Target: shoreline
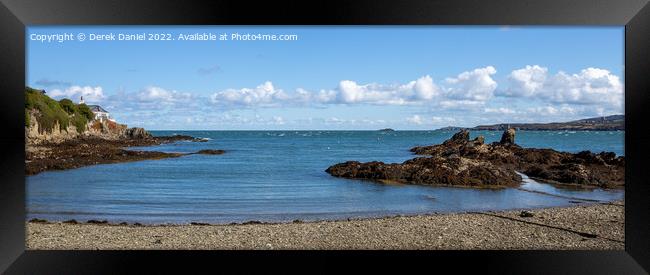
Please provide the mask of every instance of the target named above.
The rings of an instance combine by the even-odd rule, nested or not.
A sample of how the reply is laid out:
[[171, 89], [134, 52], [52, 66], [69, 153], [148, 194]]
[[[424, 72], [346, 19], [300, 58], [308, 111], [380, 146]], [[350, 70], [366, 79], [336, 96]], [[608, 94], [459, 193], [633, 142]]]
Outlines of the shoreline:
[[[608, 203], [597, 203], [573, 206], [531, 209], [527, 210], [494, 211], [415, 215], [374, 218], [358, 218], [345, 220], [303, 221], [268, 223], [253, 221], [235, 224], [203, 224], [125, 225], [96, 223], [26, 222], [27, 239], [26, 244], [27, 249], [325, 249], [624, 249], [624, 205], [622, 200]], [[527, 217], [521, 212], [532, 213], [533, 217]]]
[[[259, 220], [255, 219], [238, 221], [239, 222], [216, 222], [188, 221], [180, 223], [166, 222], [153, 222], [151, 223], [145, 222], [110, 221], [105, 219], [99, 219], [79, 220], [75, 219], [59, 220], [52, 220], [37, 218], [33, 218], [26, 221], [27, 224], [55, 224], [88, 225], [120, 226], [139, 227], [165, 227], [188, 226], [232, 226], [256, 224], [263, 225], [299, 224], [329, 222], [343, 222], [360, 221], [380, 219], [403, 218], [408, 218], [438, 215], [456, 215], [476, 213], [489, 213], [510, 212], [533, 211], [579, 207], [585, 207], [599, 205], [609, 205], [624, 206], [622, 201], [617, 200], [611, 201], [605, 201], [585, 199], [574, 199], [569, 197], [557, 196], [570, 200], [568, 204], [563, 206], [544, 206], [524, 208], [516, 208], [504, 210], [485, 210], [449, 211], [436, 211], [424, 213], [394, 214], [381, 214], [366, 216], [362, 216], [343, 218], [301, 219], [274, 221]], [[522, 190], [528, 192], [539, 193], [547, 195], [556, 196], [548, 193], [526, 190]], [[460, 188], [472, 188], [470, 187], [457, 187]]]

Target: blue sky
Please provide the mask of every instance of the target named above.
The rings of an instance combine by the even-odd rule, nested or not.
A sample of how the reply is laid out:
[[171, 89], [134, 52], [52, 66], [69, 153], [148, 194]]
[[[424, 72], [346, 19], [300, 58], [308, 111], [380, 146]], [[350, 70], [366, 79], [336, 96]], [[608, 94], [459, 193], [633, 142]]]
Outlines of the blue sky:
[[[457, 26], [349, 27], [198, 27], [86, 26], [82, 27], [39, 26], [27, 28], [27, 85], [44, 89], [56, 99], [67, 97], [77, 101], [82, 94], [87, 102], [102, 105], [121, 123], [153, 129], [375, 129], [388, 127], [396, 129], [433, 129], [451, 125], [462, 126], [508, 122], [547, 122], [623, 113], [624, 27], [518, 27], [501, 26], [469, 27]], [[195, 33], [258, 34], [296, 34], [296, 41], [179, 41], [178, 35]], [[91, 34], [169, 33], [175, 41], [77, 41], [78, 33]], [[75, 41], [45, 42], [33, 40], [37, 35], [73, 33]]]

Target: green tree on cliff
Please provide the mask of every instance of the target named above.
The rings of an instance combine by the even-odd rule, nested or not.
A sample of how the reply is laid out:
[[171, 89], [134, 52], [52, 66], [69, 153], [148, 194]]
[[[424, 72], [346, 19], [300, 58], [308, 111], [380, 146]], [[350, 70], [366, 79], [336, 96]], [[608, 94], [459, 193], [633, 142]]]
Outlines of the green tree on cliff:
[[39, 131], [51, 131], [58, 122], [61, 130], [66, 131], [68, 126], [72, 123], [77, 129], [78, 133], [82, 133], [85, 129], [87, 122], [93, 118], [93, 114], [88, 107], [84, 104], [75, 105], [70, 99], [64, 99], [57, 101], [48, 96], [40, 90], [27, 87], [25, 89], [25, 126], [29, 127], [30, 119], [30, 114], [34, 114], [39, 125]]

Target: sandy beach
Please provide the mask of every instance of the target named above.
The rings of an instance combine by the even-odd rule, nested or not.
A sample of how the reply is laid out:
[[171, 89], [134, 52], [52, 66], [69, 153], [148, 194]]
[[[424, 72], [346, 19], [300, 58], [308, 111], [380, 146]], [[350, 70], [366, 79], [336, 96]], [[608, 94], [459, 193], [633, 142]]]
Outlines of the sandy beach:
[[485, 212], [476, 212], [452, 214], [437, 214], [340, 221], [301, 222], [268, 224], [206, 225], [158, 225], [146, 226], [79, 223], [81, 224], [27, 222], [27, 234], [26, 247], [31, 250], [68, 249], [92, 250], [99, 249], [124, 250], [147, 249], [341, 249], [598, 249], [613, 250], [624, 249], [624, 202], [615, 202], [608, 204], [595, 204], [561, 208], [552, 208], [528, 210], [533, 217], [522, 217], [521, 211]]

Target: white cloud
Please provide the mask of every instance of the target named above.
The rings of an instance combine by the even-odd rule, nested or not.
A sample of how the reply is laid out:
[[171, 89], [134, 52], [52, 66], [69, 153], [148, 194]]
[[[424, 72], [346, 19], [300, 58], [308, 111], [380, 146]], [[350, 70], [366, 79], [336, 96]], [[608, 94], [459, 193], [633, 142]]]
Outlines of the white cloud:
[[411, 124], [418, 125], [441, 125], [447, 123], [452, 123], [456, 121], [454, 118], [450, 117], [433, 116], [429, 118], [423, 118], [422, 116], [418, 115], [414, 115], [412, 116], [407, 118], [406, 121]]
[[348, 80], [344, 80], [339, 83], [337, 90], [338, 92], [337, 96], [338, 102], [350, 104], [353, 103], [388, 103], [399, 104], [404, 102], [404, 100], [398, 96], [394, 96], [397, 89], [393, 87], [384, 86], [373, 83], [374, 84], [358, 85], [356, 82]]
[[509, 108], [499, 107], [501, 108], [485, 108], [484, 111], [486, 113], [507, 114], [512, 114], [516, 113], [516, 111]]
[[532, 66], [528, 65], [524, 68], [512, 71], [508, 77], [510, 86], [499, 95], [512, 96], [522, 96], [526, 97], [535, 95], [536, 93], [540, 91], [546, 81], [548, 69], [537, 65]]
[[175, 91], [169, 91], [160, 87], [153, 86], [149, 86], [141, 90], [136, 96], [137, 100], [144, 102], [154, 102], [169, 103], [187, 100], [191, 99], [192, 95], [189, 93], [183, 93]]
[[425, 100], [430, 100], [439, 94], [439, 89], [433, 82], [432, 78], [428, 74], [416, 80], [415, 85], [416, 98], [420, 99]]
[[527, 111], [529, 115], [541, 115], [546, 116], [567, 115], [571, 115], [576, 114], [576, 109], [568, 106], [561, 106], [557, 107], [548, 105], [550, 106], [533, 107], [527, 108]]
[[548, 89], [544, 89], [544, 96], [557, 103], [589, 104], [608, 103], [615, 106], [622, 106], [623, 96], [623, 86], [618, 76], [613, 75], [608, 70], [593, 68], [583, 69], [579, 74], [574, 74], [570, 75], [563, 72], [559, 73], [552, 78], [547, 85]]
[[285, 119], [284, 121], [283, 117], [279, 116], [274, 116], [272, 119], [272, 124], [276, 124], [281, 125], [285, 124]]
[[[619, 77], [606, 70], [589, 67], [574, 74], [561, 72], [551, 75], [547, 68], [537, 65], [530, 65], [508, 73], [506, 88], [497, 90], [497, 83], [493, 78], [497, 70], [491, 66], [466, 71], [436, 84], [431, 76], [427, 75], [402, 83], [361, 83], [351, 80], [342, 80], [334, 88], [309, 91], [301, 88], [287, 92], [274, 86], [269, 80], [253, 88], [227, 89], [207, 95], [184, 93], [153, 86], [131, 93], [122, 92], [112, 95], [101, 102], [104, 106], [120, 112], [154, 111], [167, 117], [177, 117], [179, 121], [196, 124], [200, 122], [212, 125], [281, 125], [291, 127], [305, 123], [279, 111], [268, 117], [233, 116], [217, 117], [217, 112], [258, 107], [301, 107], [316, 108], [313, 114], [324, 118], [309, 119], [309, 125], [317, 124], [358, 128], [372, 128], [380, 125], [395, 127], [390, 123], [398, 123], [423, 126], [446, 126], [450, 125], [469, 126], [485, 123], [523, 121], [531, 122], [550, 121], [562, 121], [600, 115], [621, 113], [623, 101], [623, 86]], [[330, 115], [339, 116], [320, 107], [339, 105], [386, 105], [413, 106], [410, 110], [419, 114], [387, 121], [376, 119], [384, 115], [379, 108], [367, 114], [356, 114], [352, 117], [324, 119]], [[84, 87], [74, 86], [67, 89], [48, 91], [49, 95], [74, 96], [84, 94], [84, 99], [90, 102], [104, 98], [101, 87]], [[146, 121], [141, 117], [133, 117], [139, 121]]]
[[92, 103], [100, 102], [105, 98], [102, 87], [98, 86], [94, 87], [88, 86], [72, 86], [64, 90], [55, 89], [48, 92], [49, 96], [56, 98], [68, 98], [77, 103], [81, 98], [83, 96], [85, 102]]
[[212, 103], [219, 104], [232, 104], [242, 106], [270, 106], [277, 105], [279, 102], [288, 100], [289, 96], [280, 89], [276, 89], [270, 81], [268, 81], [252, 89], [247, 88], [239, 89], [230, 89], [212, 94], [210, 98]]
[[337, 124], [350, 123], [354, 123], [357, 121], [355, 120], [350, 120], [342, 119], [335, 117], [332, 117], [328, 118], [324, 121], [328, 124]]
[[443, 100], [445, 101], [441, 101], [438, 105], [440, 108], [454, 110], [466, 110], [464, 111], [473, 110], [478, 110], [478, 108], [484, 106], [485, 102], [484, 101], [464, 100]]
[[[210, 101], [215, 104], [234, 107], [275, 107], [308, 106], [332, 104], [407, 105], [420, 105], [427, 104], [445, 109], [468, 110], [479, 110], [496, 95], [517, 98], [526, 97], [535, 98], [557, 104], [610, 104], [609, 108], [622, 108], [623, 88], [620, 79], [606, 70], [588, 67], [577, 74], [567, 74], [563, 72], [550, 76], [547, 68], [535, 64], [513, 71], [508, 75], [508, 88], [497, 91], [498, 84], [492, 77], [498, 72], [492, 65], [463, 72], [454, 77], [447, 78], [438, 86], [428, 74], [412, 81], [401, 84], [359, 83], [352, 80], [341, 80], [336, 88], [311, 91], [299, 88], [292, 93], [286, 93], [281, 89], [275, 88], [272, 82], [268, 81], [254, 88], [229, 89], [211, 94]], [[512, 112], [496, 109], [488, 110], [484, 112], [499, 112], [510, 115]], [[170, 98], [164, 92], [156, 95]]]
[[233, 105], [251, 107], [255, 106], [268, 107], [288, 105], [353, 104], [398, 105], [416, 104], [436, 99], [441, 93], [440, 88], [435, 84], [430, 76], [426, 75], [408, 83], [387, 85], [375, 83], [361, 84], [351, 80], [341, 80], [335, 89], [312, 92], [299, 87], [294, 93], [289, 94], [280, 89], [274, 88], [272, 82], [268, 81], [254, 88], [229, 89], [212, 94], [210, 98], [212, 103], [226, 105]]
[[386, 105], [402, 105], [418, 103], [418, 102], [432, 100], [435, 96], [439, 94], [439, 88], [433, 82], [431, 77], [427, 75], [416, 80], [400, 85], [385, 85], [374, 83], [366, 84], [362, 85], [358, 84], [354, 81], [346, 80], [341, 81], [335, 91], [333, 91], [336, 96], [336, 103], [352, 104], [359, 103]]
[[447, 117], [433, 116], [431, 119], [431, 122], [432, 120], [433, 124], [438, 125], [445, 123], [452, 123], [456, 121], [457, 120], [451, 117]]
[[474, 69], [473, 71], [467, 71], [460, 74], [454, 78], [447, 78], [446, 82], [448, 85], [446, 92], [448, 97], [452, 99], [479, 101], [486, 101], [492, 97], [494, 92], [497, 87], [497, 82], [490, 76], [496, 74], [496, 69], [491, 66], [486, 66], [488, 67]]
[[547, 68], [534, 65], [513, 71], [509, 76], [510, 86], [504, 91], [499, 94], [501, 95], [519, 97], [532, 97], [547, 101], [554, 103], [565, 104], [586, 104], [591, 105], [600, 104], [604, 104], [611, 108], [622, 109], [623, 99], [623, 85], [619, 77], [604, 69], [594, 68], [583, 69], [578, 74], [569, 74], [561, 72], [549, 77]]
[[408, 123], [419, 125], [423, 124], [423, 122], [422, 118], [418, 115], [414, 115], [411, 117], [409, 117], [406, 119]]
[[384, 125], [388, 123], [388, 121], [381, 119], [366, 119], [368, 118], [361, 119], [349, 119], [333, 117], [331, 117], [323, 120], [326, 125], [354, 125], [358, 126], [379, 125]]
[[336, 91], [330, 90], [322, 90], [316, 93], [311, 92], [306, 90], [302, 88], [298, 88], [293, 96], [288, 97], [292, 102], [298, 105], [320, 104], [325, 103], [330, 103], [335, 102], [337, 95]]

